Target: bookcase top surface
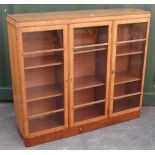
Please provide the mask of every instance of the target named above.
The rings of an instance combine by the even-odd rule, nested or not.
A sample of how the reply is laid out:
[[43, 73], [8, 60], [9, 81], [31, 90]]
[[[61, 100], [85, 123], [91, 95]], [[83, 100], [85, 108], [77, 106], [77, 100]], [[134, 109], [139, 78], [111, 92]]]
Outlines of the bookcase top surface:
[[7, 20], [8, 22], [13, 24], [13, 26], [16, 22], [16, 24], [26, 22], [33, 22], [46, 21], [65, 20], [73, 19], [93, 18], [102, 17], [106, 17], [106, 20], [110, 19], [108, 20], [122, 19], [127, 16], [130, 16], [131, 19], [133, 15], [134, 16], [138, 17], [141, 16], [146, 17], [150, 17], [150, 12], [145, 10], [138, 9], [132, 8], [125, 8], [121, 9], [107, 9], [89, 10], [82, 10], [74, 11], [48, 12], [34, 13], [16, 14], [10, 14], [7, 16]]

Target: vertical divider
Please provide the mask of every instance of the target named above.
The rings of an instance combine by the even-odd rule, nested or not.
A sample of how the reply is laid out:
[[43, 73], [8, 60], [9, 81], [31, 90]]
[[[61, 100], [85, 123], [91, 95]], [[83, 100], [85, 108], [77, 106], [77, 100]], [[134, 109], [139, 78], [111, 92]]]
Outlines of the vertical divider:
[[68, 47], [67, 40], [68, 42], [67, 37], [68, 36], [67, 32], [68, 28], [67, 30], [67, 26], [64, 26], [63, 33], [63, 37], [64, 49], [63, 53], [64, 51], [63, 56], [64, 54], [64, 107], [65, 111], [63, 112], [65, 112], [64, 116], [65, 126], [68, 127]]
[[67, 75], [68, 73], [68, 86], [67, 84], [68, 92], [68, 125], [70, 128], [70, 27], [71, 26], [67, 25], [67, 58], [68, 56], [67, 60], [68, 64], [67, 62], [68, 67], [67, 65], [68, 70]]
[[116, 53], [116, 48], [117, 32], [117, 25], [115, 21], [113, 21], [112, 24], [112, 36], [113, 36], [112, 40], [112, 44], [111, 57], [111, 61], [110, 65], [111, 63], [110, 76], [110, 89], [109, 93], [110, 99], [109, 103], [110, 105], [109, 114], [110, 118], [112, 116], [113, 108], [113, 100], [114, 90], [115, 74], [115, 69]]
[[69, 107], [70, 119], [69, 123], [70, 121], [70, 126], [73, 126], [74, 124], [74, 80], [73, 76], [74, 68], [74, 37], [73, 33], [74, 34], [73, 30], [74, 30], [72, 25], [69, 25], [69, 41], [70, 39], [69, 46], [69, 60], [70, 58], [69, 65], [69, 86], [70, 98]]
[[112, 22], [110, 22], [108, 26], [108, 43], [107, 58], [107, 66], [106, 75], [107, 73], [106, 78], [106, 91], [105, 98], [106, 96], [105, 109], [105, 116], [108, 117], [109, 117], [109, 109], [110, 107], [109, 102], [110, 104], [109, 100], [110, 84], [110, 82], [111, 84], [110, 79], [111, 70], [110, 72], [111, 63], [110, 65], [111, 61], [110, 58], [111, 60], [112, 48], [112, 36], [111, 38], [112, 34]]

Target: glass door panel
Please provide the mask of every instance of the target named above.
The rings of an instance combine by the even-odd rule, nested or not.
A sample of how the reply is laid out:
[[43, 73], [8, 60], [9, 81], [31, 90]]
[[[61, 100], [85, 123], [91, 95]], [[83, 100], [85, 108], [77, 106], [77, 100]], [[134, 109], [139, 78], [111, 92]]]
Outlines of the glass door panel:
[[119, 24], [118, 26], [117, 41], [125, 41], [139, 39], [146, 39], [147, 23], [145, 22], [143, 23], [137, 23], [123, 24]]
[[131, 96], [123, 98], [115, 99], [113, 105], [114, 103], [113, 108], [113, 112], [116, 113], [128, 110], [134, 109], [135, 107], [139, 107], [140, 95], [135, 95]]
[[96, 25], [86, 27], [85, 25], [78, 27], [78, 25], [73, 28], [73, 36], [74, 40], [73, 45], [73, 50], [74, 48], [73, 55], [74, 62], [73, 64], [74, 68], [73, 75], [74, 82], [73, 85], [74, 90], [73, 91], [73, 98], [74, 102], [73, 109], [74, 109], [73, 114], [73, 121], [74, 123], [78, 123], [87, 120], [96, 119], [100, 117], [104, 117], [106, 115], [105, 111], [106, 107], [106, 87], [107, 83], [106, 79], [107, 71], [108, 46], [109, 38], [108, 39], [109, 31], [109, 25], [99, 25], [99, 27], [96, 23]]
[[114, 87], [113, 102], [113, 113], [122, 112], [126, 110], [130, 110], [136, 108], [140, 106], [140, 102], [141, 90], [142, 90], [141, 86], [143, 73], [144, 57], [146, 43], [147, 27], [147, 22], [133, 23], [122, 23], [122, 25], [120, 20], [120, 24], [118, 21], [117, 28], [116, 50], [115, 71]]
[[57, 127], [61, 127], [65, 125], [65, 119], [64, 115], [66, 111], [65, 110], [65, 105], [64, 100], [65, 96], [64, 87], [64, 60], [65, 62], [64, 55], [64, 29], [59, 29], [61, 30], [56, 30], [28, 32], [23, 32], [23, 41], [24, 61], [25, 75], [26, 93], [27, 105], [29, 125], [29, 132], [32, 133], [49, 129], [53, 129]]
[[56, 49], [59, 50], [63, 48], [63, 30], [52, 30], [50, 31], [43, 31], [27, 32], [23, 33], [23, 45], [24, 53], [27, 54], [32, 54], [32, 52], [37, 53], [39, 52], [37, 51], [47, 51]]

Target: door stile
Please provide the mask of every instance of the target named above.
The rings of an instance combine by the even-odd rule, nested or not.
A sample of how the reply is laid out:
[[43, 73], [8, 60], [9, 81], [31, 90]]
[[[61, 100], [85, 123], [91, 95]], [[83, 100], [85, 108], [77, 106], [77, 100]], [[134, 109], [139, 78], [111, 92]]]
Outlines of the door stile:
[[21, 92], [22, 104], [23, 102], [22, 106], [23, 114], [23, 119], [24, 131], [25, 137], [28, 137], [29, 133], [28, 126], [28, 118], [27, 120], [28, 116], [27, 108], [26, 95], [25, 79], [24, 65], [23, 46], [22, 31], [21, 29], [18, 29], [16, 33], [17, 33], [17, 42], [18, 50], [17, 48], [18, 56], [19, 68], [20, 76]]
[[69, 46], [69, 56], [70, 62], [69, 60], [70, 65], [69, 70], [70, 71], [69, 74], [69, 82], [70, 80], [69, 84], [70, 100], [69, 110], [70, 116], [69, 115], [70, 120], [69, 118], [70, 122], [69, 120], [70, 124], [70, 127], [74, 126], [74, 79], [73, 75], [74, 71], [74, 51], [73, 47], [74, 41], [74, 34], [73, 36], [74, 32], [74, 29], [72, 25], [69, 25], [69, 41], [70, 39]]
[[141, 92], [140, 103], [140, 108], [142, 111], [142, 102], [143, 100], [144, 86], [145, 75], [146, 67], [147, 53], [148, 45], [148, 41], [149, 37], [148, 39], [149, 35], [150, 21], [150, 20], [148, 17], [147, 24], [147, 28], [146, 41], [145, 46], [144, 57], [144, 61], [142, 75], [141, 91], [142, 93]]
[[68, 45], [67, 34], [68, 36], [67, 31], [67, 26], [64, 26], [63, 31], [63, 35], [64, 51], [64, 106], [65, 110], [64, 117], [64, 124], [67, 129], [68, 127], [68, 94], [69, 96], [68, 89], [68, 80], [69, 82], [68, 75], [68, 65], [69, 67], [68, 58]]
[[110, 84], [110, 94], [109, 92], [110, 99], [109, 103], [110, 105], [109, 114], [110, 118], [112, 116], [113, 108], [113, 101], [114, 89], [115, 73], [115, 69], [116, 53], [116, 48], [117, 32], [117, 25], [115, 21], [113, 21], [112, 32], [112, 36], [113, 36], [112, 40], [112, 44], [111, 59], [111, 69], [110, 73], [111, 71]]

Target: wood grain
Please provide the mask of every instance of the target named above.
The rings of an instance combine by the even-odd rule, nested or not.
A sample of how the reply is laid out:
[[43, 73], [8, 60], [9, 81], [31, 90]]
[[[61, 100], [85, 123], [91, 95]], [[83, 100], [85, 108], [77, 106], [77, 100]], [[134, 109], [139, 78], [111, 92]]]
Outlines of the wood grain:
[[7, 21], [12, 24], [18, 27], [38, 26], [48, 25], [63, 24], [76, 23], [87, 22], [91, 22], [111, 20], [130, 19], [134, 19], [146, 17], [150, 18], [150, 12], [148, 11], [132, 8], [125, 8], [123, 9], [112, 9], [92, 10], [88, 10], [72, 11], [54, 12], [38, 13], [20, 14], [10, 15], [7, 17]]
[[28, 138], [24, 138], [24, 142], [27, 147], [28, 147], [40, 144], [54, 140], [67, 137], [70, 136], [76, 135], [77, 134], [82, 133], [93, 130], [99, 128], [107, 126], [118, 123], [126, 121], [133, 119], [135, 119], [139, 117], [141, 112], [140, 110], [135, 110], [137, 111], [132, 112], [117, 116], [107, 119], [103, 119], [102, 117], [102, 120], [92, 122], [84, 124], [83, 124], [69, 128], [65, 129], [61, 132], [57, 132], [45, 134], [43, 135], [30, 137]]
[[26, 146], [30, 146], [69, 136], [99, 128], [139, 117], [142, 107], [142, 97], [144, 85], [144, 80], [150, 21], [150, 12], [142, 10], [129, 8], [128, 9], [87, 10], [44, 13], [19, 14], [11, 15], [7, 16], [11, 69], [12, 80], [13, 88], [14, 102], [17, 126], [24, 140]]

